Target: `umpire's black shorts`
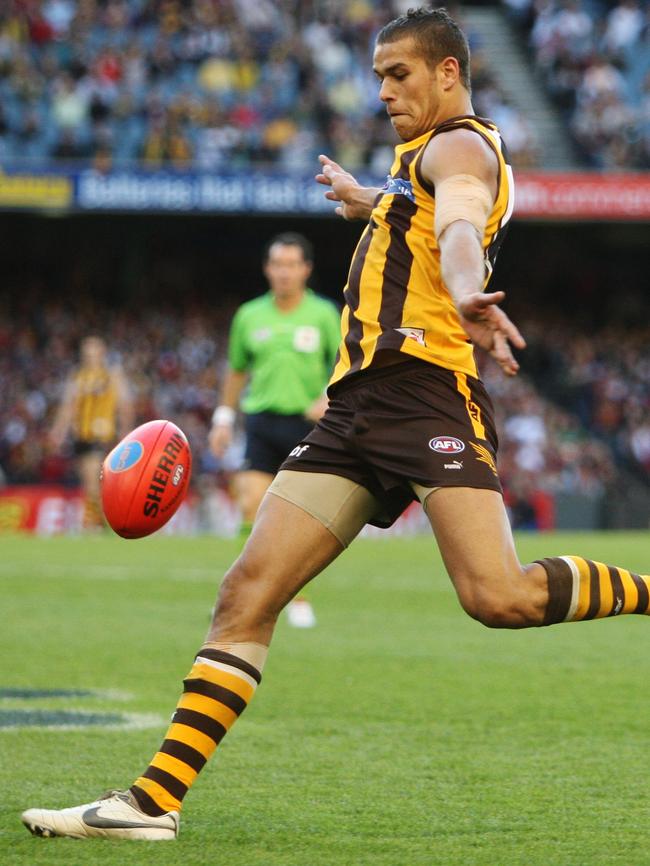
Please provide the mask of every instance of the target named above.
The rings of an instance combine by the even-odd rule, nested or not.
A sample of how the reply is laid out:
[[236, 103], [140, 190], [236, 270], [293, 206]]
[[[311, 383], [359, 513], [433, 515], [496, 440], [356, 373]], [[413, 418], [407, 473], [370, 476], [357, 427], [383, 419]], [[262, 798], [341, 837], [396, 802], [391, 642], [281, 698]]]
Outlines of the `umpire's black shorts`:
[[328, 390], [329, 407], [310, 434], [303, 438], [282, 465], [280, 469], [342, 476], [365, 488], [379, 501], [380, 513], [369, 522], [379, 526], [390, 526], [416, 496], [411, 482], [426, 488], [457, 486], [488, 489], [502, 492], [496, 466], [497, 440], [491, 400], [479, 379], [416, 359], [361, 372], [339, 382]]
[[264, 412], [245, 415], [245, 427], [246, 445], [242, 470], [253, 470], [275, 475], [283, 461], [291, 451], [313, 428], [314, 424], [302, 415], [283, 415], [270, 412]]

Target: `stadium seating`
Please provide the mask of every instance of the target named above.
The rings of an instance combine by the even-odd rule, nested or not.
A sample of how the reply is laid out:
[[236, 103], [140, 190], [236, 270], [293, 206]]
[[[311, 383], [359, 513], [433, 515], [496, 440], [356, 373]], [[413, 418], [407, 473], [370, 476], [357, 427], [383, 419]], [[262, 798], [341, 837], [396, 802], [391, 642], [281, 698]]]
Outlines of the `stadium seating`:
[[539, 4], [529, 0], [503, 0], [534, 54], [536, 65], [554, 101], [564, 114], [582, 161], [594, 168], [612, 170], [627, 168], [650, 169], [650, 22], [647, 4], [633, 0], [599, 3], [594, 0], [543, 0]]
[[[99, 168], [134, 166], [205, 169], [244, 168], [252, 164], [312, 170], [318, 153], [325, 151], [352, 170], [364, 167], [383, 175], [390, 160], [395, 138], [377, 94], [377, 85], [370, 68], [371, 42], [382, 23], [401, 11], [404, 4], [369, 0], [325, 5], [317, 16], [307, 0], [286, 4], [268, 0], [220, 2], [205, 0], [142, 3], [137, 0], [104, 3], [48, 0], [42, 4], [7, 3], [8, 12], [0, 26], [0, 160], [38, 166], [49, 161], [90, 163]], [[520, 113], [508, 102], [493, 80], [477, 34], [471, 34], [476, 111], [495, 117], [510, 140], [513, 163], [529, 166], [536, 161], [535, 138]]]

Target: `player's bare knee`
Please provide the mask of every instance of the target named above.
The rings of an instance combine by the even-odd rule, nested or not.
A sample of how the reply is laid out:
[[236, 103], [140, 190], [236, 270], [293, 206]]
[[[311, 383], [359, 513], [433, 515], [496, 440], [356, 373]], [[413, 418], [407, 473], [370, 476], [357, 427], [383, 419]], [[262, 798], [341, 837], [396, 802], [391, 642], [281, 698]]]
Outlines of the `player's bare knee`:
[[469, 596], [461, 597], [461, 603], [465, 611], [474, 619], [489, 628], [523, 628], [538, 624], [536, 611], [530, 605], [522, 593], [498, 589], [477, 588]]
[[483, 600], [475, 608], [471, 616], [488, 628], [516, 628], [522, 626], [521, 612], [517, 610], [516, 606], [508, 603], [503, 600]]

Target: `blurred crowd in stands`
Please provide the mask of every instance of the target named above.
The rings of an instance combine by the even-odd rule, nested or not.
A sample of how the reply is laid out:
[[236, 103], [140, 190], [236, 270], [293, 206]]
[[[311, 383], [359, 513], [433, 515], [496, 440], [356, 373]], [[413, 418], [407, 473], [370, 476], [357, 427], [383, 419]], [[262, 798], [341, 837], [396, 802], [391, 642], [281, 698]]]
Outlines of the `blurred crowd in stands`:
[[34, 294], [0, 305], [0, 465], [5, 481], [20, 483], [74, 483], [72, 443], [61, 453], [52, 450], [48, 442], [48, 432], [66, 380], [78, 362], [79, 341], [90, 332], [102, 336], [108, 344], [110, 363], [120, 365], [126, 374], [138, 424], [154, 418], [172, 418], [186, 432], [194, 450], [199, 475], [205, 462], [213, 469], [207, 449], [206, 437], [208, 423], [216, 404], [227, 342], [227, 330], [233, 310], [219, 307], [186, 310], [181, 316], [173, 306], [144, 308], [137, 315], [126, 308], [110, 310], [93, 303], [89, 296], [72, 305], [44, 298], [34, 305]]
[[581, 156], [593, 168], [612, 170], [627, 168], [650, 169], [650, 5], [644, 0], [503, 0], [523, 32], [551, 96], [564, 114]]
[[[213, 170], [268, 165], [312, 172], [318, 153], [325, 152], [351, 170], [365, 168], [382, 177], [390, 164], [396, 139], [378, 97], [378, 86], [371, 69], [372, 42], [380, 26], [416, 3], [405, 0], [328, 0], [51, 0], [0, 0], [0, 160], [77, 160], [101, 170], [132, 165]], [[532, 166], [537, 158], [535, 137], [528, 123], [497, 86], [480, 47], [480, 37], [471, 32], [475, 110], [499, 123], [515, 165]]]
[[525, 367], [528, 374], [539, 383], [543, 393], [556, 404], [572, 412], [579, 424], [588, 429], [605, 445], [618, 463], [650, 480], [650, 330], [647, 325], [634, 329], [614, 327], [604, 329], [595, 336], [573, 332], [565, 322], [554, 322], [551, 327], [531, 322], [525, 325], [529, 347]]
[[[8, 483], [75, 483], [71, 448], [57, 454], [48, 444], [48, 430], [66, 378], [77, 361], [78, 340], [90, 331], [101, 333], [109, 343], [112, 361], [122, 365], [130, 382], [138, 423], [158, 417], [171, 418], [182, 427], [190, 439], [194, 453], [196, 484], [227, 486], [230, 472], [236, 467], [237, 453], [221, 464], [209, 452], [206, 439], [211, 415], [217, 401], [224, 368], [228, 325], [234, 308], [198, 306], [180, 313], [176, 307], [108, 308], [87, 298], [68, 303], [25, 295], [0, 298], [0, 473]], [[504, 377], [489, 358], [481, 357], [481, 370], [496, 407], [500, 441], [499, 466], [514, 524], [523, 527], [544, 527], [552, 524], [552, 497], [558, 493], [580, 493], [597, 499], [624, 467], [650, 483], [650, 346], [648, 332], [622, 335], [613, 331], [587, 337], [530, 324], [524, 326], [532, 358], [525, 373], [511, 380]]]

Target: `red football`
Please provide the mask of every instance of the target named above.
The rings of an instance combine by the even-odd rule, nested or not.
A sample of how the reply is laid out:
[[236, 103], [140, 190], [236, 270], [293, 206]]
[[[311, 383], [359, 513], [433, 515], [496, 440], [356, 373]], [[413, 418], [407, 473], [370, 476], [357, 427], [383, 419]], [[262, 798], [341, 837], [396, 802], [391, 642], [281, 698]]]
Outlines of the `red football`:
[[126, 436], [106, 457], [103, 464], [101, 478], [102, 505], [107, 521], [118, 535], [130, 539], [144, 537], [161, 528], [175, 513], [185, 497], [190, 481], [192, 460], [189, 444], [183, 432], [172, 422], [165, 420], [154, 420], [139, 426]]

